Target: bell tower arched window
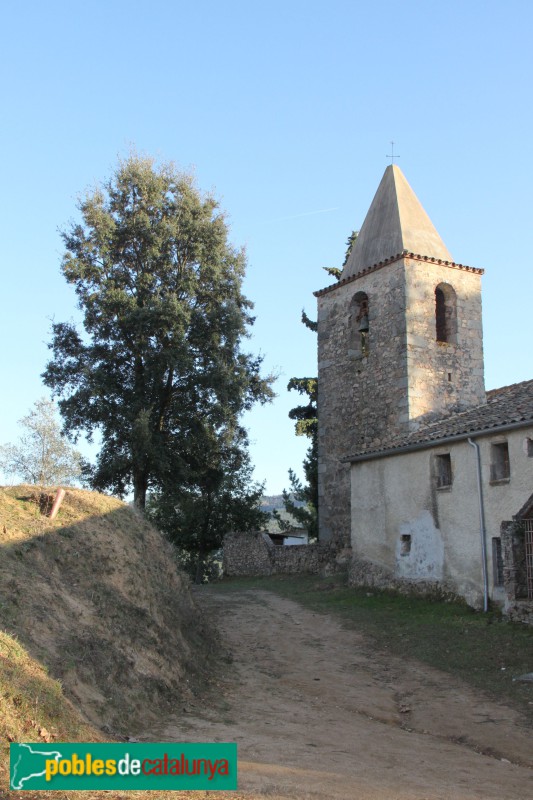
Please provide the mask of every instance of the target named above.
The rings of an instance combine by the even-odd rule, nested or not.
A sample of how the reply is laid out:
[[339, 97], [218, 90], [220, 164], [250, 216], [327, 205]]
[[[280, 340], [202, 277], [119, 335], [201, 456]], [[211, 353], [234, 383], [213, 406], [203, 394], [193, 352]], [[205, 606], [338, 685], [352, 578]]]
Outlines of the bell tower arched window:
[[364, 357], [368, 356], [369, 348], [369, 305], [368, 296], [363, 292], [358, 292], [353, 298], [353, 311], [352, 315], [354, 344], [356, 353]]
[[444, 343], [457, 343], [457, 307], [455, 290], [449, 284], [441, 283], [435, 288], [435, 311], [436, 333], [436, 341]]

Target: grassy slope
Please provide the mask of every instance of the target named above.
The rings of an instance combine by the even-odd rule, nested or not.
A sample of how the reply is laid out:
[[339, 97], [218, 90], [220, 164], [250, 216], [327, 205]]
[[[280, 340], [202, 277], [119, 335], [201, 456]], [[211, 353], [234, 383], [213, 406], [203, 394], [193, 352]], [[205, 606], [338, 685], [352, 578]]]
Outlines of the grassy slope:
[[[111, 737], [102, 735], [101, 731], [83, 721], [79, 713], [65, 697], [60, 683], [51, 679], [44, 668], [30, 657], [21, 645], [7, 634], [0, 632], [0, 799], [5, 800], [66, 800], [73, 800], [79, 793], [58, 791], [54, 792], [9, 791], [9, 741], [38, 742], [91, 742], [112, 741]], [[210, 800], [245, 800], [240, 793], [211, 792], [133, 792], [91, 791], [78, 795], [86, 800], [176, 800], [198, 800], [202, 797], [209, 795]], [[253, 796], [247, 795], [246, 800], [254, 800]]]
[[[0, 631], [0, 799], [5, 800], [60, 800], [72, 800], [78, 793], [58, 791], [54, 792], [9, 791], [9, 741], [34, 742], [73, 742], [77, 741], [90, 742], [112, 741], [111, 737], [103, 735], [101, 731], [82, 720], [80, 714], [66, 698], [59, 682], [52, 679], [41, 665], [29, 656], [23, 647], [11, 636]], [[198, 800], [205, 795], [200, 792], [132, 792], [92, 792], [78, 795], [86, 800], [178, 800]], [[241, 793], [206, 792], [211, 800], [243, 800]], [[254, 800], [253, 796], [247, 795], [246, 800]]]
[[37, 660], [47, 665], [53, 677], [60, 679], [69, 697], [82, 707], [89, 721], [108, 730], [132, 735], [139, 724], [146, 724], [147, 714], [157, 715], [171, 709], [180, 695], [186, 700], [196, 688], [201, 688], [210, 664], [201, 669], [200, 663], [209, 661], [210, 633], [198, 615], [190, 597], [188, 582], [176, 569], [169, 547], [160, 534], [127, 506], [114, 498], [79, 490], [69, 490], [57, 518], [52, 522], [41, 515], [28, 486], [0, 491], [0, 626], [13, 633]]
[[[25, 649], [12, 636], [0, 631], [0, 787], [8, 786], [9, 741], [103, 741], [102, 733], [84, 722], [80, 715], [65, 697], [59, 683], [51, 679], [44, 668], [29, 656]], [[28, 798], [32, 794], [25, 792], [19, 796]], [[19, 793], [10, 793], [13, 798]]]
[[[192, 604], [187, 579], [176, 570], [170, 549], [160, 534], [120, 501], [94, 493], [70, 489], [57, 518], [52, 522], [41, 515], [31, 486], [0, 489], [0, 787], [8, 787], [8, 741], [101, 741], [119, 735], [130, 735], [165, 713], [179, 712], [184, 704], [205, 691], [213, 660], [219, 655], [217, 641]], [[0, 797], [18, 797], [19, 793], [0, 790]], [[34, 795], [26, 791], [19, 794], [28, 800]], [[167, 793], [169, 798], [188, 794]]]

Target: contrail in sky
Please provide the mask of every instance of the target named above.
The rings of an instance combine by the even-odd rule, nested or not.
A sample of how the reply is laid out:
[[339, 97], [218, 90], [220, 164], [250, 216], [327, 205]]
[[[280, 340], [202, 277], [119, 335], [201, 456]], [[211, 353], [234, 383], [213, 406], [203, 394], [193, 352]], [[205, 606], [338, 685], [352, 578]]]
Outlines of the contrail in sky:
[[303, 217], [325, 213], [333, 211], [338, 209], [338, 207], [331, 207], [333, 208], [328, 208], [314, 211], [306, 212], [294, 215], [282, 217], [264, 221], [265, 223], [269, 223], [294, 219]]

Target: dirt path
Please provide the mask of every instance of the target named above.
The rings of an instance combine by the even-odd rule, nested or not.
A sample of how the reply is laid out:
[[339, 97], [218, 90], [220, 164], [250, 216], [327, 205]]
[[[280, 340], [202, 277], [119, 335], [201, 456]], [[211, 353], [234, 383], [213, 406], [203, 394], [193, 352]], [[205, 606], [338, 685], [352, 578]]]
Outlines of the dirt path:
[[215, 708], [191, 707], [149, 734], [150, 740], [183, 741], [237, 741], [239, 748], [239, 789], [250, 797], [343, 800], [524, 800], [533, 799], [533, 731], [521, 726], [517, 713], [507, 707], [493, 702], [442, 673], [416, 662], [408, 662], [376, 652], [355, 632], [346, 631], [330, 616], [315, 613], [268, 592], [246, 590], [225, 592], [209, 587], [198, 591], [198, 601], [213, 615], [234, 659], [229, 679], [220, 689], [220, 699]]

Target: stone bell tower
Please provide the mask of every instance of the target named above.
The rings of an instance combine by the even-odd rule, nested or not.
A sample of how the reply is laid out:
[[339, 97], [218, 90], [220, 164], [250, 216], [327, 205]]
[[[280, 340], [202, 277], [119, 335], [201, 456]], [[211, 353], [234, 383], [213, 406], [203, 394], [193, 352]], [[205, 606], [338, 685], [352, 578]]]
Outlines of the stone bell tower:
[[315, 293], [318, 299], [318, 421], [320, 537], [348, 544], [350, 511], [349, 465], [342, 460], [357, 452], [383, 450], [392, 439], [412, 431], [431, 420], [485, 402], [481, 310], [481, 270], [456, 264], [397, 164], [386, 169], [339, 282]]

